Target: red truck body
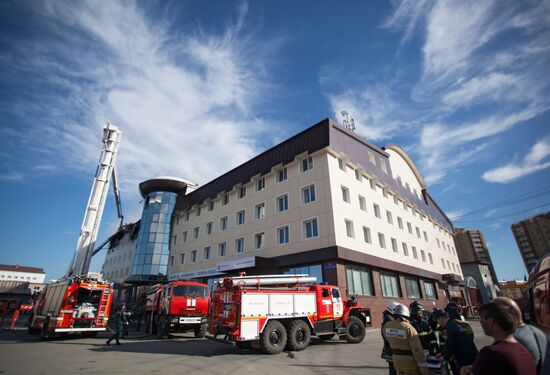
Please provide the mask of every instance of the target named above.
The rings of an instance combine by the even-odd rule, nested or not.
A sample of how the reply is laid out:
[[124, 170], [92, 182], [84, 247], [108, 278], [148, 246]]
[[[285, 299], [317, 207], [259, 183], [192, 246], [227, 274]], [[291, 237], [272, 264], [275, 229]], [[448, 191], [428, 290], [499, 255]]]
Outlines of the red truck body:
[[28, 329], [30, 333], [40, 330], [41, 338], [45, 340], [59, 333], [80, 333], [90, 336], [106, 330], [112, 301], [112, 285], [101, 280], [77, 277], [72, 277], [49, 284], [38, 297], [32, 316], [29, 321]]
[[161, 338], [167, 336], [170, 331], [185, 331], [193, 329], [195, 337], [204, 337], [206, 331], [208, 314], [210, 302], [208, 285], [190, 281], [173, 281], [166, 284], [157, 284], [151, 287], [146, 296], [145, 314], [146, 328], [146, 332], [150, 332], [157, 335]]
[[213, 339], [222, 334], [225, 341], [235, 342], [237, 346], [245, 348], [254, 346], [269, 354], [279, 353], [286, 348], [292, 350], [303, 350], [308, 346], [312, 335], [324, 339], [329, 339], [336, 335], [343, 337], [350, 343], [358, 343], [364, 340], [366, 326], [371, 325], [370, 310], [357, 305], [356, 298], [342, 299], [339, 290], [336, 286], [317, 284], [308, 285], [302, 284], [316, 278], [309, 278], [305, 275], [271, 275], [227, 278], [219, 282], [219, 288], [213, 292], [209, 331]]

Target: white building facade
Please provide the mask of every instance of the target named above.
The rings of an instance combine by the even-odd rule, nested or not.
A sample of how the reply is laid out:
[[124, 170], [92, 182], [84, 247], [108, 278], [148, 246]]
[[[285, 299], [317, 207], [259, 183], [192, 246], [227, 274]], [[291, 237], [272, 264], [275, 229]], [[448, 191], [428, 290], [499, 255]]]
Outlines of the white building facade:
[[307, 273], [331, 284], [338, 285], [346, 295], [359, 295], [359, 302], [370, 308], [375, 325], [379, 324], [381, 313], [389, 301], [394, 299], [407, 304], [418, 299], [429, 309], [447, 304], [449, 283], [457, 283], [463, 279], [452, 237], [452, 224], [427, 192], [426, 185], [416, 167], [403, 150], [394, 145], [381, 149], [369, 143], [330, 120], [326, 119], [186, 195], [179, 195], [173, 212], [168, 271], [169, 279], [193, 278], [205, 282], [224, 275], [245, 271], [250, 274], [289, 273]]

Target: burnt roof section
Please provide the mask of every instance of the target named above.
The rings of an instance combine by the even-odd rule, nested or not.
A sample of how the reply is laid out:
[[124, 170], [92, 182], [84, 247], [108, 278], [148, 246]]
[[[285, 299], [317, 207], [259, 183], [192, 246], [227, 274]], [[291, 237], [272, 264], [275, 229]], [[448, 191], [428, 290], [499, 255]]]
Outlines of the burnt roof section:
[[16, 265], [10, 265], [0, 264], [0, 271], [6, 271], [21, 272], [36, 273], [45, 274], [44, 270], [41, 268], [24, 266]]
[[139, 184], [140, 195], [145, 198], [149, 193], [154, 192], [162, 191], [177, 193], [184, 192], [188, 185], [187, 183], [182, 180], [177, 178], [165, 177], [157, 177], [145, 181]]
[[369, 158], [367, 149], [389, 161], [389, 155], [383, 149], [364, 140], [356, 134], [349, 131], [331, 119], [327, 118], [262, 153], [245, 163], [237, 167], [186, 195], [178, 193], [173, 215], [189, 209], [196, 204], [201, 204], [210, 199], [215, 199], [220, 193], [231, 191], [236, 185], [249, 183], [254, 176], [268, 174], [275, 165], [285, 165], [293, 161], [297, 155], [306, 153], [311, 154], [329, 146], [338, 153], [345, 154], [351, 162], [362, 167], [368, 175], [374, 176], [383, 184], [440, 222], [440, 224], [452, 231], [452, 224], [425, 189], [423, 193], [423, 199], [417, 196], [394, 179], [391, 169], [391, 164], [387, 161], [387, 173], [383, 173], [379, 158], [375, 158], [375, 164]]

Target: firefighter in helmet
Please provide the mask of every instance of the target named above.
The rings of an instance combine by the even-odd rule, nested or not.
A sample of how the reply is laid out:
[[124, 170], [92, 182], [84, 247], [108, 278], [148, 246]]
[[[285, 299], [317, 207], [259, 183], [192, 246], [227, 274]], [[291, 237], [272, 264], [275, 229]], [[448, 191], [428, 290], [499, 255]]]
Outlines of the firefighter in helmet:
[[383, 334], [384, 326], [389, 322], [394, 320], [394, 310], [400, 303], [393, 301], [388, 304], [387, 308], [383, 312], [383, 320], [381, 328], [381, 331], [384, 343], [383, 349], [380, 357], [387, 361], [389, 369], [389, 375], [397, 375], [393, 362], [393, 353], [391, 347], [386, 339]]
[[411, 375], [416, 374], [429, 375], [426, 358], [417, 331], [409, 322], [410, 315], [409, 310], [405, 305], [399, 304], [394, 310], [394, 320], [385, 324], [382, 331], [383, 336], [388, 342], [392, 350], [395, 369], [399, 375]]
[[445, 308], [445, 310], [448, 314], [449, 319], [453, 319], [457, 321], [464, 329], [469, 336], [474, 340], [474, 334], [473, 330], [470, 325], [470, 324], [465, 321], [462, 314], [463, 309], [458, 303], [454, 302], [449, 302]]
[[437, 338], [434, 331], [431, 327], [424, 313], [425, 313], [423, 305], [418, 302], [419, 301], [415, 301], [410, 304], [410, 309], [411, 317], [410, 322], [417, 331], [421, 341], [423, 349], [428, 351], [430, 355], [435, 356], [439, 351], [439, 347]]

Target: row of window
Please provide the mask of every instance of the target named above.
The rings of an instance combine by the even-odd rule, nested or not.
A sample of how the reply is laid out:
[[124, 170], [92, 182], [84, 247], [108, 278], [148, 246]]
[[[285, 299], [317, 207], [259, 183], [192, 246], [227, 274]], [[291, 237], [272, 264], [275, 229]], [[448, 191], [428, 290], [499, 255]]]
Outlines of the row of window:
[[[12, 279], [27, 280], [31, 280], [31, 278], [30, 276], [26, 276], [8, 275], [2, 275], [4, 274], [0, 275], [0, 279]], [[32, 277], [32, 280], [36, 280], [37, 279], [36, 277]]]
[[[314, 165], [314, 159], [310, 156], [302, 160], [300, 169], [301, 173], [303, 173], [313, 169]], [[288, 180], [288, 171], [287, 167], [283, 167], [277, 171], [276, 176], [276, 182], [279, 183]], [[266, 187], [266, 177], [262, 177], [257, 179], [255, 183], [255, 191], [263, 191]], [[240, 186], [237, 191], [237, 199], [242, 199], [247, 196], [248, 189], [246, 186]], [[222, 206], [229, 204], [230, 200], [230, 195], [227, 193], [222, 196], [221, 203]], [[208, 212], [214, 210], [215, 206], [215, 201], [209, 201], [207, 205]], [[200, 205], [195, 210], [195, 216], [200, 216], [202, 210]], [[183, 216], [184, 221], [189, 221], [190, 212], [186, 212]], [[179, 225], [179, 216], [176, 219], [176, 225]]]
[[[306, 239], [314, 238], [319, 236], [318, 222], [317, 218], [314, 218], [303, 221], [302, 225], [303, 231], [303, 238]], [[290, 230], [288, 225], [276, 228], [276, 241], [277, 245], [286, 245], [290, 243]], [[254, 234], [253, 248], [257, 250], [264, 248], [266, 244], [266, 234], [264, 231]], [[192, 250], [189, 256], [189, 260], [186, 260], [186, 253], [181, 253], [179, 256], [179, 264], [184, 264], [187, 262], [194, 263], [198, 261], [199, 254], [198, 250]], [[235, 254], [243, 253], [245, 250], [245, 237], [241, 237], [236, 239], [235, 238], [233, 250]], [[227, 242], [222, 242], [217, 245], [218, 257], [223, 257], [227, 255]], [[211, 259], [212, 253], [211, 246], [207, 246], [203, 248], [202, 256], [202, 260], [207, 260]], [[174, 266], [174, 256], [170, 256], [170, 266]]]
[[[301, 189], [302, 203], [304, 204], [308, 204], [316, 201], [316, 196], [315, 185], [309, 185]], [[275, 208], [278, 213], [288, 211], [289, 207], [289, 199], [288, 193], [275, 198]], [[257, 204], [254, 208], [254, 218], [257, 220], [264, 218], [266, 214], [266, 206], [265, 202]], [[235, 225], [242, 225], [246, 223], [246, 210], [242, 210], [235, 213]], [[229, 217], [225, 216], [219, 219], [219, 229], [223, 231], [227, 229], [229, 224]], [[206, 235], [211, 235], [213, 232], [213, 223], [212, 221], [205, 224], [204, 230]], [[192, 229], [192, 239], [197, 239], [200, 235], [200, 227], [198, 226]], [[181, 237], [181, 242], [184, 243], [188, 241], [188, 232], [183, 230]], [[177, 235], [173, 235], [173, 244], [175, 245], [177, 241]]]
[[109, 265], [110, 265], [122, 262], [120, 261], [125, 261], [131, 259], [132, 255], [131, 253], [123, 253], [125, 254], [114, 257], [110, 258], [106, 264]]
[[[369, 267], [351, 264], [346, 265], [346, 275], [348, 290], [348, 295], [353, 295], [374, 296], [375, 294], [372, 275], [372, 271]], [[434, 281], [424, 280], [420, 280], [419, 278], [411, 276], [404, 276], [405, 282], [406, 298], [413, 299], [418, 299], [425, 298], [429, 300], [437, 300], [438, 298]], [[379, 272], [380, 278], [381, 292], [383, 297], [389, 297], [400, 298], [404, 297], [401, 284], [399, 281], [399, 276], [396, 272], [383, 271]], [[425, 296], [422, 295], [422, 291], [420, 287], [420, 281], [424, 286]]]
[[124, 270], [122, 269], [107, 273], [105, 276], [107, 279], [111, 279], [121, 277], [125, 277], [129, 275], [129, 268], [127, 268]]
[[[460, 273], [460, 267], [453, 262], [447, 261], [441, 258], [442, 267], [445, 269], [452, 270], [457, 273]], [[355, 238], [355, 230], [353, 221], [345, 219], [346, 233], [348, 237]], [[372, 244], [372, 240], [371, 229], [366, 226], [362, 226], [364, 243]], [[425, 250], [420, 249], [420, 257], [423, 262], [428, 262], [433, 265], [434, 263], [432, 254], [427, 251], [427, 259]], [[386, 237], [384, 233], [378, 232], [378, 243], [381, 249], [387, 249], [386, 241]], [[393, 252], [398, 253], [399, 251], [398, 240], [392, 237], [391, 239], [391, 245]], [[409, 247], [406, 242], [402, 242], [401, 245], [404, 256], [409, 256]], [[413, 259], [418, 259], [418, 251], [415, 246], [411, 246]]]

